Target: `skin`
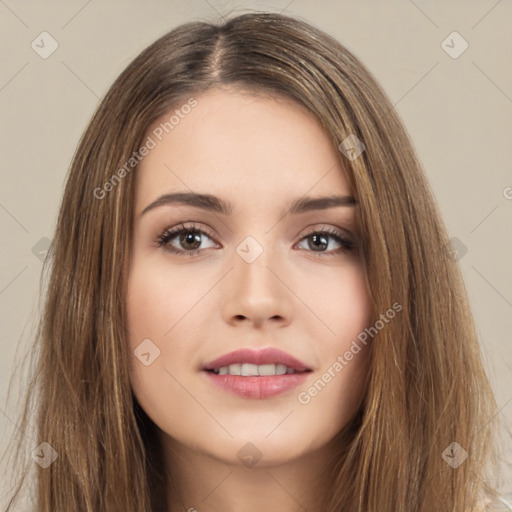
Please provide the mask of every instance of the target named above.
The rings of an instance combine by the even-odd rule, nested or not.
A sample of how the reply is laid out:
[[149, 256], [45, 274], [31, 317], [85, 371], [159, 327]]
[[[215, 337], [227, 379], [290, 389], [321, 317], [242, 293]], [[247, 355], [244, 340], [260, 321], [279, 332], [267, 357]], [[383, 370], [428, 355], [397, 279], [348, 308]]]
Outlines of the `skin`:
[[[371, 345], [365, 347], [307, 404], [300, 404], [298, 394], [307, 389], [341, 356], [370, 321], [370, 304], [359, 250], [355, 206], [341, 206], [283, 217], [281, 213], [290, 202], [305, 195], [316, 197], [332, 194], [351, 195], [339, 153], [313, 116], [300, 106], [290, 101], [217, 88], [196, 97], [198, 104], [141, 162], [137, 171], [133, 243], [128, 276], [127, 307], [131, 355], [143, 339], [149, 339], [160, 349], [160, 355], [147, 367], [133, 354], [130, 363], [130, 381], [137, 401], [160, 429], [168, 465], [174, 468], [180, 497], [170, 496], [171, 512], [186, 510], [208, 511], [318, 510], [326, 488], [325, 470], [334, 448], [333, 437], [351, 420], [362, 401]], [[313, 370], [301, 387], [267, 399], [249, 399], [233, 395], [211, 384], [201, 366], [224, 354], [243, 347], [276, 347], [298, 358]], [[187, 205], [168, 204], [140, 213], [162, 194], [181, 191], [213, 194], [233, 203], [233, 215], [218, 214]], [[200, 234], [202, 252], [194, 256], [174, 254], [156, 244], [158, 236], [179, 224], [193, 222], [208, 234]], [[328, 246], [316, 247], [310, 235], [327, 227], [336, 229], [353, 240], [357, 248], [347, 252], [335, 238], [327, 237]], [[253, 237], [264, 251], [249, 264], [235, 250], [248, 235]], [[250, 441], [262, 456], [254, 467], [245, 465], [236, 453]], [[189, 253], [195, 247], [176, 236], [168, 245]], [[169, 117], [166, 113], [147, 132]]]

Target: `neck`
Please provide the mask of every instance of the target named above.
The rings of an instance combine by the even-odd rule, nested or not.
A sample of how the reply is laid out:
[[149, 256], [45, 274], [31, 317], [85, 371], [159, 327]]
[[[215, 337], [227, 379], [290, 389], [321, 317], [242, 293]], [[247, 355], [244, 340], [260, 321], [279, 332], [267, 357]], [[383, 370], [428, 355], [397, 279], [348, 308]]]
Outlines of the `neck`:
[[311, 512], [320, 511], [329, 487], [328, 469], [330, 460], [335, 452], [334, 446], [330, 443], [320, 449], [290, 461], [282, 461], [264, 465], [257, 463], [252, 467], [245, 466], [238, 460], [219, 460], [208, 454], [200, 453], [185, 446], [166, 436], [164, 443], [168, 470], [173, 482], [168, 495], [169, 512], [212, 512], [216, 511], [231, 512], [242, 510], [246, 512], [261, 512], [261, 510], [279, 510], [283, 512]]

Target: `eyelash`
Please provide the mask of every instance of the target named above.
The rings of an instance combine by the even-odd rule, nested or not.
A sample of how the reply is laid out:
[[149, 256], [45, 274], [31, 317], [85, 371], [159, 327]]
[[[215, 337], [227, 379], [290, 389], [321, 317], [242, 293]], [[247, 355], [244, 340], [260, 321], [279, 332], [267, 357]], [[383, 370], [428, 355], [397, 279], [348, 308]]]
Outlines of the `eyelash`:
[[[168, 246], [169, 242], [177, 236], [183, 233], [195, 233], [205, 235], [213, 240], [213, 237], [206, 231], [191, 223], [187, 226], [182, 223], [174, 228], [168, 229], [157, 238], [156, 241], [158, 247], [163, 247], [170, 252], [182, 256], [187, 255], [191, 257], [195, 256], [206, 249], [198, 249], [190, 251], [180, 250]], [[307, 252], [312, 252], [322, 256], [334, 256], [337, 254], [353, 251], [355, 247], [355, 243], [334, 228], [330, 227], [326, 227], [325, 229], [312, 231], [304, 236], [300, 241], [304, 240], [314, 235], [328, 235], [343, 247], [337, 251], [316, 251], [310, 250]]]

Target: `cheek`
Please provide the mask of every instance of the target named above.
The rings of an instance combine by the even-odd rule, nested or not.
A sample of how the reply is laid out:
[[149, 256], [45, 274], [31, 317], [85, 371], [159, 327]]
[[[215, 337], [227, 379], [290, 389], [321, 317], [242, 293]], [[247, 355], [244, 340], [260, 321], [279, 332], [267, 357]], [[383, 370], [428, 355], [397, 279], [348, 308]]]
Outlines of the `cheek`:
[[[334, 329], [339, 340], [339, 349], [346, 349], [347, 341], [351, 342], [362, 331], [366, 328], [371, 319], [371, 306], [369, 293], [366, 286], [362, 271], [355, 271], [346, 276], [345, 281], [338, 289], [338, 296], [337, 305], [338, 315], [334, 323]], [[333, 297], [337, 292], [333, 290]], [[351, 339], [347, 340], [347, 335]]]
[[191, 281], [192, 277], [178, 267], [174, 269], [148, 261], [144, 263], [135, 263], [129, 273], [126, 305], [130, 338], [132, 345], [138, 343], [145, 338], [157, 339], [161, 343], [168, 341], [174, 328], [180, 323], [205, 292], [198, 284]]
[[164, 426], [161, 422], [166, 417], [165, 410], [168, 401], [171, 396], [177, 408], [181, 402], [183, 393], [178, 384], [172, 377], [183, 362], [190, 360], [190, 351], [195, 349], [191, 343], [174, 343], [170, 352], [169, 342], [181, 327], [181, 322], [186, 321], [186, 313], [191, 307], [196, 292], [193, 286], [184, 286], [183, 278], [177, 270], [171, 272], [149, 262], [136, 262], [129, 272], [127, 287], [126, 306], [129, 337], [129, 373], [131, 387], [139, 403], [152, 420], [160, 427]]
[[368, 327], [372, 317], [372, 311], [369, 294], [365, 282], [363, 272], [358, 268], [346, 274], [343, 284], [333, 291], [331, 297], [336, 297], [335, 305], [336, 311], [332, 324], [335, 334], [326, 348], [331, 357], [330, 364], [339, 361], [339, 355], [343, 356], [344, 366], [343, 371], [347, 378], [354, 379], [354, 383], [366, 372], [367, 362], [369, 355], [370, 344], [361, 342], [358, 337]]
[[338, 428], [347, 422], [356, 411], [364, 392], [365, 381], [368, 373], [371, 351], [371, 340], [364, 343], [358, 338], [370, 324], [372, 316], [371, 304], [361, 265], [356, 264], [338, 275], [339, 279], [322, 280], [323, 290], [316, 288], [316, 293], [310, 296], [318, 298], [314, 302], [316, 315], [321, 317], [328, 329], [322, 329], [323, 334], [319, 340], [321, 359], [321, 364], [314, 381], [310, 383], [310, 387], [304, 389], [299, 402], [320, 411], [330, 411], [333, 429]]
[[[179, 321], [181, 305], [185, 300], [179, 284], [173, 281], [173, 287], [169, 286], [169, 278], [163, 276], [161, 269], [154, 265], [138, 262], [136, 258], [134, 263], [129, 273], [127, 288], [126, 305], [129, 340], [129, 350], [130, 370], [133, 387], [139, 390], [148, 386], [158, 389], [159, 384], [155, 379], [167, 365], [165, 360], [167, 353], [165, 346], [166, 341], [170, 336], [173, 326]], [[149, 356], [141, 356], [149, 353]]]
[[135, 269], [131, 273], [128, 281], [127, 298], [127, 316], [131, 345], [136, 344], [142, 340], [138, 338], [159, 338], [163, 333], [165, 328], [170, 329], [164, 325], [166, 317], [166, 309], [172, 311], [171, 307], [167, 308], [168, 300], [164, 293], [164, 287], [163, 283], [157, 279], [157, 273], [148, 268], [143, 271]]
[[333, 272], [331, 268], [324, 272], [303, 272], [309, 276], [305, 281], [302, 277], [303, 287], [299, 292], [301, 297], [307, 297], [307, 303], [321, 328], [321, 335], [319, 341], [326, 352], [341, 350], [366, 327], [371, 318], [371, 308], [370, 297], [367, 289], [362, 266], [357, 260]]
[[[193, 364], [196, 358], [201, 337], [194, 335], [198, 316], [202, 319], [207, 317], [202, 305], [206, 303], [205, 297], [214, 282], [211, 277], [197, 270], [188, 270], [179, 265], [172, 265], [165, 261], [153, 261], [149, 258], [135, 254], [132, 266], [129, 271], [127, 286], [126, 307], [129, 338], [129, 365], [133, 386], [140, 391], [146, 388], [158, 389], [173, 382], [166, 371], [182, 373], [184, 369], [183, 361]], [[155, 354], [159, 354], [149, 366], [145, 366], [137, 356], [149, 352], [151, 361]]]

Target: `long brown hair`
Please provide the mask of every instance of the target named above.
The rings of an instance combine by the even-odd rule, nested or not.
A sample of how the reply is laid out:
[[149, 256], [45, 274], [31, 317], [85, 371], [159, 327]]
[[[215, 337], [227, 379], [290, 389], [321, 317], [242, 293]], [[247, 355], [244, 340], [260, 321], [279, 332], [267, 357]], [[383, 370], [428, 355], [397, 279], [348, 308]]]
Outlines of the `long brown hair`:
[[[139, 149], [149, 126], [160, 116], [212, 87], [227, 87], [290, 98], [310, 110], [337, 146], [351, 134], [364, 143], [365, 151], [355, 160], [340, 154], [356, 201], [368, 284], [375, 318], [397, 301], [404, 309], [374, 340], [366, 396], [354, 420], [343, 431], [343, 442], [333, 456], [331, 492], [322, 505], [321, 511], [387, 512], [476, 511], [480, 491], [494, 492], [487, 482], [486, 468], [493, 462], [495, 401], [485, 374], [464, 285], [433, 196], [402, 123], [382, 89], [358, 59], [333, 38], [303, 21], [274, 13], [250, 13], [230, 19], [221, 24], [194, 22], [177, 27], [144, 50], [121, 74], [103, 99], [79, 143], [69, 172], [56, 229], [45, 266], [49, 274], [43, 312], [34, 347], [37, 362], [20, 424], [17, 462], [32, 463], [22, 442], [31, 416], [34, 412], [37, 443], [47, 442], [59, 456], [48, 468], [35, 467], [37, 512], [89, 511], [93, 512], [165, 510], [165, 480], [155, 428], [130, 391], [125, 306], [126, 269], [130, 255], [135, 166], [113, 183], [112, 178]], [[463, 448], [470, 456], [455, 469], [443, 456], [454, 457]]]

